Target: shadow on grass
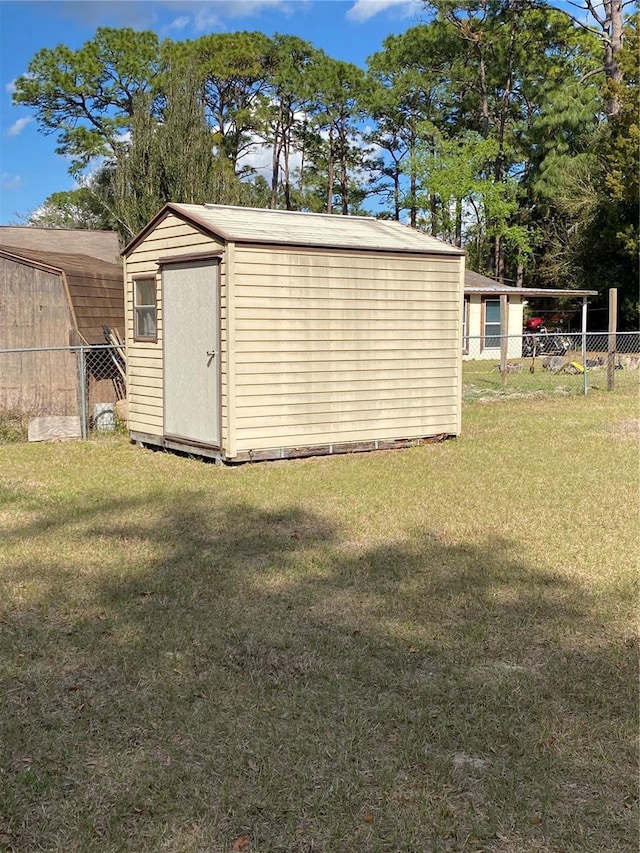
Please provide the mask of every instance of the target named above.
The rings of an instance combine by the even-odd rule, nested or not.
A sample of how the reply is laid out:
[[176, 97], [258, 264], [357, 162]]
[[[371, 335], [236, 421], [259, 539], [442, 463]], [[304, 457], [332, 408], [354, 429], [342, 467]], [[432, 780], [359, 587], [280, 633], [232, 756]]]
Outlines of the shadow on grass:
[[563, 576], [534, 569], [507, 540], [462, 546], [440, 541], [428, 531], [417, 531], [405, 542], [369, 548], [349, 542], [325, 519], [293, 507], [276, 513], [250, 505], [223, 506], [204, 492], [181, 492], [173, 497], [57, 505], [12, 531], [7, 572], [18, 590], [3, 616], [0, 638], [5, 672], [0, 850], [118, 850], [223, 851], [245, 834], [252, 851], [636, 850], [632, 812], [635, 716], [634, 669], [629, 647], [607, 635], [598, 600]]

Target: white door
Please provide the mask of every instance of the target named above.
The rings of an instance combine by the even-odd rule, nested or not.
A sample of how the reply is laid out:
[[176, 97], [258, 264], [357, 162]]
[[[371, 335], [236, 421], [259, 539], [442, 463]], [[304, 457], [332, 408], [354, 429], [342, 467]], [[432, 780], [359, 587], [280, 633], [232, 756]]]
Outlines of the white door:
[[220, 346], [218, 261], [213, 260], [165, 265], [162, 271], [162, 309], [164, 380], [164, 435], [207, 445], [220, 446]]

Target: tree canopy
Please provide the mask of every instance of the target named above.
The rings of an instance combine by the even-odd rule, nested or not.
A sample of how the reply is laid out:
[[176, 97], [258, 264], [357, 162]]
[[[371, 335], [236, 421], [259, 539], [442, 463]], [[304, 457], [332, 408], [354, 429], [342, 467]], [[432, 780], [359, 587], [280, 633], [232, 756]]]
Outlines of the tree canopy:
[[426, 21], [386, 39], [364, 68], [336, 60], [297, 36], [243, 32], [211, 34], [189, 41], [160, 41], [154, 33], [102, 28], [76, 52], [62, 46], [37, 52], [16, 84], [14, 102], [31, 108], [42, 133], [56, 135], [57, 152], [68, 157], [81, 189], [53, 194], [33, 216], [38, 222], [85, 222], [88, 227], [116, 227], [126, 241], [167, 201], [214, 202], [347, 214], [358, 212], [405, 221], [468, 249], [469, 266], [510, 283], [568, 287], [621, 288], [625, 322], [637, 326], [638, 176], [639, 135], [637, 61], [637, 17], [624, 19], [623, 0], [585, 1], [588, 18], [574, 16], [575, 9], [538, 0], [430, 0]]

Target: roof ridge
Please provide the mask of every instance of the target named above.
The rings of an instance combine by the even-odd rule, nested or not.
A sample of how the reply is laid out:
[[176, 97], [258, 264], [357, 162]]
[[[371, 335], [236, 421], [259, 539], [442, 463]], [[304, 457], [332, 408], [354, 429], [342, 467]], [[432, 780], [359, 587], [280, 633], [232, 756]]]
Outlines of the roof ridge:
[[247, 211], [265, 213], [290, 215], [290, 214], [321, 217], [334, 219], [342, 217], [352, 220], [357, 220], [382, 223], [407, 226], [403, 223], [392, 220], [384, 220], [373, 216], [331, 213], [300, 210], [287, 210], [236, 205], [224, 205], [207, 202], [201, 205], [181, 203], [173, 203], [176, 207], [193, 208], [203, 208], [207, 210], [219, 210], [223, 209], [241, 211]]

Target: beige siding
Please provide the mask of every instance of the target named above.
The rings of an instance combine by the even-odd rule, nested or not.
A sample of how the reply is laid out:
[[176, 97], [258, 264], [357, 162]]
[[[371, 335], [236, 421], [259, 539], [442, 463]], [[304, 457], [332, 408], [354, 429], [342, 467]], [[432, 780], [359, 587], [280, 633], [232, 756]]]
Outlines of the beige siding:
[[[486, 360], [495, 360], [500, 358], [500, 348], [485, 348], [483, 338], [484, 330], [483, 323], [484, 311], [483, 304], [485, 299], [500, 299], [499, 295], [489, 294], [484, 295], [476, 293], [468, 296], [469, 303], [468, 316], [469, 352], [464, 355], [465, 360], [481, 359]], [[522, 296], [510, 294], [508, 298], [508, 311], [509, 357], [519, 357], [522, 347], [521, 340], [523, 328], [523, 314], [524, 308]]]
[[[126, 261], [126, 323], [128, 378], [129, 430], [160, 436], [163, 434], [162, 306], [161, 291], [161, 277], [158, 267], [158, 259], [184, 255], [210, 252], [223, 245], [172, 214], [168, 214], [129, 254]], [[142, 343], [133, 341], [133, 276], [147, 275], [156, 279], [158, 304], [158, 343]], [[222, 353], [226, 353], [225, 280], [225, 266], [223, 262], [220, 282], [223, 306], [223, 318], [221, 347]], [[221, 362], [223, 403], [222, 414], [223, 443], [226, 436], [226, 361], [223, 355]]]
[[452, 256], [426, 256], [346, 251], [291, 249], [236, 245], [234, 269], [234, 438], [237, 451], [345, 442], [407, 438], [459, 432], [461, 257]]

